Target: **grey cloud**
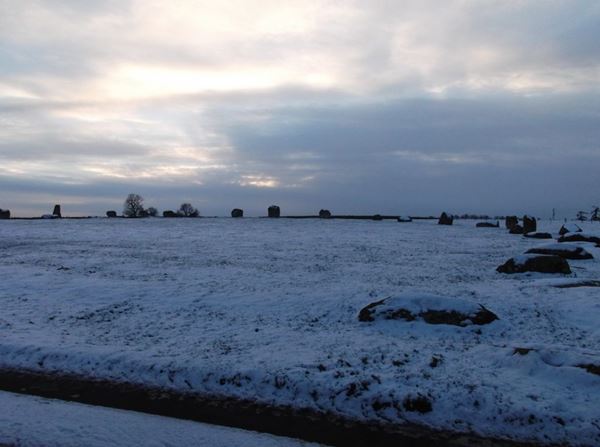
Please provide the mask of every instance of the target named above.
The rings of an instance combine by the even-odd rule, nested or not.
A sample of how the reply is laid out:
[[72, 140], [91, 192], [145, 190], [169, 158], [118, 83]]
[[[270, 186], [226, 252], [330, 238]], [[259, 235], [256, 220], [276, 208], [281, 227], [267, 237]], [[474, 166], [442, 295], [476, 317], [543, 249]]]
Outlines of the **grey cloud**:
[[349, 159], [401, 151], [416, 151], [424, 153], [478, 153], [485, 157], [502, 152], [515, 155], [523, 155], [522, 150], [527, 148], [527, 154], [535, 158], [541, 154], [564, 156], [568, 153], [596, 153], [600, 132], [598, 125], [599, 106], [591, 106], [600, 100], [595, 94], [581, 97], [501, 98], [481, 98], [477, 100], [450, 99], [446, 100], [401, 100], [370, 104], [328, 107], [291, 108], [279, 107], [269, 112], [269, 119], [262, 123], [237, 123], [231, 114], [223, 125], [226, 133], [232, 138], [242, 157], [285, 160], [287, 152], [303, 151], [316, 152], [324, 158]]

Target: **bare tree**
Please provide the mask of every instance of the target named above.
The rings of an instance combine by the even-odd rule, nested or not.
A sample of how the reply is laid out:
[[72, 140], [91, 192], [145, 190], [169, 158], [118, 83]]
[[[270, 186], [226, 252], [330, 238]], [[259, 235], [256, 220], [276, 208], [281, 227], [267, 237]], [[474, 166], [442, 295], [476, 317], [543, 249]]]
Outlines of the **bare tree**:
[[124, 203], [124, 209], [123, 213], [125, 217], [135, 218], [139, 217], [143, 217], [147, 214], [143, 206], [143, 197], [137, 194], [129, 194], [126, 199]]
[[178, 214], [184, 217], [198, 217], [199, 215], [199, 211], [189, 203], [182, 203], [178, 211]]

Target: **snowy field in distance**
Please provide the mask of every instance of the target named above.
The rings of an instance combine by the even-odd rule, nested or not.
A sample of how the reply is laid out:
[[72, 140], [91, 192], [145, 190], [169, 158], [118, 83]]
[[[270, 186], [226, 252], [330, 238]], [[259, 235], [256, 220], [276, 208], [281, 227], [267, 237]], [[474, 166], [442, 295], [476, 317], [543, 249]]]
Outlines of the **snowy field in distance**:
[[[600, 444], [600, 378], [576, 365], [600, 363], [600, 289], [587, 287], [560, 289], [551, 285], [582, 279], [600, 279], [600, 248], [582, 243], [596, 259], [570, 262], [573, 275], [503, 275], [494, 269], [509, 258], [549, 242], [511, 235], [504, 229], [475, 228], [475, 221], [456, 221], [454, 226], [438, 226], [434, 221], [396, 222], [265, 219], [95, 219], [76, 221], [0, 221], [0, 366], [49, 371], [63, 371], [179, 389], [250, 398], [263, 402], [332, 411], [350, 418], [396, 423], [410, 421], [434, 427], [523, 440]], [[400, 321], [358, 322], [358, 311], [367, 304], [386, 297], [423, 293], [459, 298], [484, 305], [501, 318], [486, 326], [459, 327]], [[404, 398], [426, 396], [432, 403], [432, 412], [421, 414], [402, 407]], [[557, 233], [561, 223], [541, 222], [539, 230]], [[600, 234], [600, 224], [583, 224], [585, 232]], [[515, 348], [532, 348], [526, 355], [515, 354]]]

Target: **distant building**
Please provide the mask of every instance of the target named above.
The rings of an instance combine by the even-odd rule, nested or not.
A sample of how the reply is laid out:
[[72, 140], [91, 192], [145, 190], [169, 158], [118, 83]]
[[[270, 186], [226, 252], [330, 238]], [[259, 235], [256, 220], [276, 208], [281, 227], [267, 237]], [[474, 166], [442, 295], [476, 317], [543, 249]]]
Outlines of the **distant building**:
[[109, 218], [115, 218], [117, 217], [117, 213], [118, 212], [110, 210], [112, 211], [106, 211], [106, 216]]
[[10, 210], [6, 210], [0, 209], [0, 219], [10, 219], [11, 213], [10, 215]]

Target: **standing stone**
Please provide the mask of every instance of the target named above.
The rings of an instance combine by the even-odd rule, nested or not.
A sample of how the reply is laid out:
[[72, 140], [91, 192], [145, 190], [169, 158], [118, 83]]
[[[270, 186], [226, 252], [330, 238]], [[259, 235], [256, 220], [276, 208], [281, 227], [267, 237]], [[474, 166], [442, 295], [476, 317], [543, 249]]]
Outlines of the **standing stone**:
[[438, 221], [438, 224], [441, 225], [453, 225], [453, 217], [445, 212], [443, 212], [440, 217]]
[[10, 210], [6, 210], [0, 209], [0, 219], [10, 219]]
[[110, 210], [112, 211], [107, 211], [106, 214], [108, 218], [116, 218], [117, 216], [117, 215], [116, 211], [114, 211]]
[[280, 207], [276, 205], [273, 205], [268, 208], [268, 217], [271, 218], [279, 218], [280, 216]]
[[242, 218], [243, 216], [243, 210], [238, 208], [236, 208], [231, 211], [231, 217], [234, 218]]
[[537, 222], [535, 218], [527, 215], [523, 216], [523, 233], [537, 232]]
[[53, 216], [60, 218], [62, 217], [61, 212], [61, 206], [58, 204], [54, 205]]
[[516, 216], [506, 216], [505, 220], [505, 224], [506, 228], [510, 230], [517, 225], [518, 225], [518, 217]]

